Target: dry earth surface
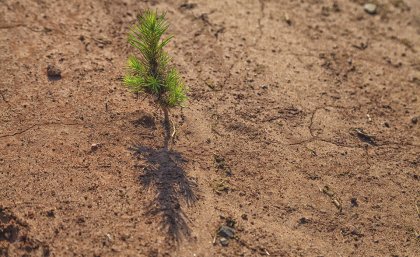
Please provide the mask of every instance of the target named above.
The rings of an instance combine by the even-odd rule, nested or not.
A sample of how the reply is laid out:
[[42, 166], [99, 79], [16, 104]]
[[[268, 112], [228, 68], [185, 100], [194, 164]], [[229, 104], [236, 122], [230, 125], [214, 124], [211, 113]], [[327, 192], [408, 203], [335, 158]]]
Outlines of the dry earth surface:
[[[364, 0], [258, 0], [133, 1], [94, 1], [0, 0], [0, 256], [346, 256], [420, 256], [419, 190], [420, 162], [420, 0], [377, 0], [377, 14], [369, 14], [363, 10]], [[139, 13], [148, 8], [166, 11], [175, 38], [167, 47], [190, 89], [188, 106], [171, 112], [178, 131], [171, 152], [162, 151], [163, 138], [162, 113], [150, 99], [130, 93], [121, 83], [128, 55], [135, 50], [127, 44], [127, 33]], [[222, 246], [217, 232], [222, 225], [233, 227], [236, 234]], [[54, 74], [54, 69], [61, 69], [61, 76]]]

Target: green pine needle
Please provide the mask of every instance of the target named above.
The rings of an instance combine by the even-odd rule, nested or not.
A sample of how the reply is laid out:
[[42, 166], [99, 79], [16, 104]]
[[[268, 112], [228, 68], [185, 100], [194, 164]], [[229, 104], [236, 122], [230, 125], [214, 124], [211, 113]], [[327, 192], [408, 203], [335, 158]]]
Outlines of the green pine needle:
[[128, 73], [124, 78], [124, 84], [130, 89], [135, 92], [144, 92], [153, 95], [158, 99], [160, 103], [169, 107], [180, 106], [187, 100], [186, 94], [187, 90], [180, 77], [178, 71], [169, 65], [171, 60], [167, 53], [162, 49], [170, 42], [172, 36], [162, 39], [169, 26], [163, 13], [159, 15], [156, 11], [147, 11], [138, 18], [138, 23], [134, 25], [128, 37], [129, 43], [140, 51], [139, 57], [131, 56], [128, 59]]
[[176, 69], [172, 69], [167, 75], [165, 83], [167, 88], [168, 93], [167, 97], [167, 101], [170, 106], [174, 106], [181, 105], [187, 98], [186, 93], [185, 95], [186, 90], [185, 86], [181, 80], [178, 72]]

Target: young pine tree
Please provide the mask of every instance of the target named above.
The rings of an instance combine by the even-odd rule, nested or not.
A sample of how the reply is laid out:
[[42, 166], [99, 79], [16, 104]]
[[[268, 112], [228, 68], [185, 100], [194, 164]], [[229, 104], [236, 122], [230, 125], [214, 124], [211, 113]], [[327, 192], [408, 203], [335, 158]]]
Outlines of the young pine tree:
[[162, 38], [169, 25], [166, 20], [165, 14], [159, 14], [155, 11], [146, 11], [143, 15], [139, 16], [137, 24], [133, 26], [128, 39], [129, 43], [137, 49], [140, 53], [139, 57], [133, 56], [128, 57], [128, 64], [129, 72], [124, 78], [124, 84], [135, 93], [142, 92], [151, 95], [155, 99], [162, 109], [164, 114], [165, 138], [165, 148], [168, 148], [169, 142], [175, 132], [175, 127], [171, 135], [171, 130], [169, 112], [170, 108], [182, 105], [187, 99], [185, 86], [181, 80], [180, 76], [177, 70], [170, 65], [171, 60], [167, 53], [164, 51], [164, 47], [170, 42], [172, 36]]

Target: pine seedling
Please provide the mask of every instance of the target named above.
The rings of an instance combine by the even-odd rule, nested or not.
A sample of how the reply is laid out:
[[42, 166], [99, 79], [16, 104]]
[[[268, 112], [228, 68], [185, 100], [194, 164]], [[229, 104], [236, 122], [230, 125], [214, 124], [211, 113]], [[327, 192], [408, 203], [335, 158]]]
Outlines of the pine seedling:
[[186, 92], [186, 88], [182, 81], [178, 72], [175, 68], [170, 65], [171, 57], [164, 51], [164, 47], [170, 42], [173, 36], [163, 37], [169, 26], [164, 14], [159, 14], [155, 11], [148, 10], [138, 18], [137, 24], [133, 26], [129, 34], [128, 39], [129, 43], [139, 51], [139, 57], [131, 56], [128, 59], [128, 73], [124, 78], [124, 83], [128, 88], [137, 93], [141, 92], [152, 96], [160, 106], [164, 113], [164, 121], [166, 134], [165, 141], [165, 148], [167, 148], [170, 140], [175, 135], [175, 127], [171, 134], [169, 111], [170, 108], [182, 105], [187, 99]]

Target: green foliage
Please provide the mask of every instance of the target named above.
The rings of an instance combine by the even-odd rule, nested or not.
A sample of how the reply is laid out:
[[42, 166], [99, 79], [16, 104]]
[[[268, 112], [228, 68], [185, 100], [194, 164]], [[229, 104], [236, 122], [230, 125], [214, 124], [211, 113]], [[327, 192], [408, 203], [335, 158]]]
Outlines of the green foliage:
[[138, 18], [138, 23], [134, 25], [129, 35], [129, 43], [141, 52], [139, 57], [131, 56], [128, 59], [128, 66], [129, 72], [124, 78], [124, 84], [134, 92], [145, 92], [157, 97], [160, 103], [169, 107], [181, 105], [187, 99], [186, 92], [186, 88], [181, 79], [177, 70], [173, 68], [171, 68], [169, 64], [171, 60], [167, 53], [163, 49], [170, 41], [172, 37], [162, 38], [169, 25], [166, 20], [165, 14], [158, 15], [156, 11], [147, 11]]

